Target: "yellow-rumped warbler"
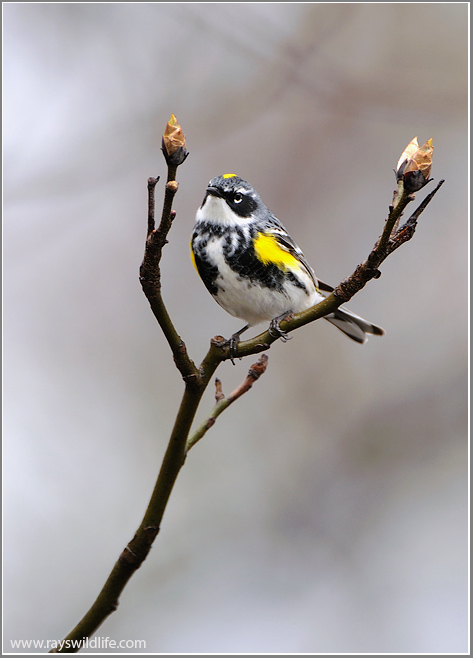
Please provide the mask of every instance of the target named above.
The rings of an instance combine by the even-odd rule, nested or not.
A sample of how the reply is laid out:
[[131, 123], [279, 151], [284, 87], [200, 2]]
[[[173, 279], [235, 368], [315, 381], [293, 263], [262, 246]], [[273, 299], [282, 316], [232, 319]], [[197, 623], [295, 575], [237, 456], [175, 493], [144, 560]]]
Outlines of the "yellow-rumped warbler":
[[[257, 192], [248, 182], [233, 174], [225, 174], [214, 178], [209, 182], [204, 199], [196, 215], [196, 221], [191, 242], [191, 255], [196, 268], [205, 285], [218, 304], [233, 316], [243, 319], [247, 324], [230, 338], [231, 355], [235, 350], [241, 334], [250, 327], [265, 321], [270, 321], [270, 333], [284, 338], [285, 334], [279, 327], [279, 322], [290, 313], [298, 313], [322, 301], [327, 293], [334, 289], [317, 280], [313, 271], [297, 244], [291, 238], [282, 224], [265, 205]], [[382, 335], [385, 331], [342, 307], [324, 317], [353, 340], [364, 344], [368, 334]]]

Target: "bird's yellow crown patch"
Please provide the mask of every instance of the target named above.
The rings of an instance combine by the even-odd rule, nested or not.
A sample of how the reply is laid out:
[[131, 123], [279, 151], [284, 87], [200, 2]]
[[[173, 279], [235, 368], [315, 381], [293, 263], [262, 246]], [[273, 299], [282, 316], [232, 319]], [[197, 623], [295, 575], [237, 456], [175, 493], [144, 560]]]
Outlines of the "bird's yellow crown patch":
[[233, 173], [228, 173], [221, 176], [225, 179], [227, 179], [233, 177], [237, 177], [237, 175]]

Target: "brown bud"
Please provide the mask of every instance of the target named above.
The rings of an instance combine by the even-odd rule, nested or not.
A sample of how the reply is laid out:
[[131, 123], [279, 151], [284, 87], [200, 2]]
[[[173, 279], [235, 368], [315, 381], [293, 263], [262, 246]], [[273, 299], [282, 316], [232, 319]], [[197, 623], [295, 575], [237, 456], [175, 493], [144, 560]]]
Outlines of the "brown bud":
[[167, 163], [174, 165], [179, 165], [183, 163], [188, 154], [186, 147], [185, 137], [181, 127], [173, 113], [166, 127], [165, 131], [162, 137], [162, 150]]
[[175, 193], [176, 192], [177, 192], [178, 187], [178, 183], [175, 181], [173, 180], [166, 183], [166, 189], [167, 189]]
[[398, 162], [396, 172], [397, 181], [403, 180], [404, 186], [408, 193], [413, 193], [419, 190], [428, 183], [432, 164], [433, 148], [432, 139], [430, 139], [420, 148], [416, 138], [414, 138], [405, 149]]
[[419, 147], [417, 137], [414, 137], [404, 150], [397, 164], [396, 173], [400, 171], [402, 166], [406, 164], [411, 158], [415, 154]]

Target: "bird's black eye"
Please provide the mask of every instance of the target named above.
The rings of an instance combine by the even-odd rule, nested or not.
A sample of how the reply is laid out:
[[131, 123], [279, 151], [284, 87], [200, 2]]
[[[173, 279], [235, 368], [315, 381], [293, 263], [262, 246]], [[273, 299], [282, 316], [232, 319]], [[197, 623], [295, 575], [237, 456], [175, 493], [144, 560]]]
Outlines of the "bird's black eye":
[[242, 201], [243, 197], [241, 193], [236, 193], [235, 195], [234, 193], [233, 199], [234, 203], [239, 203]]

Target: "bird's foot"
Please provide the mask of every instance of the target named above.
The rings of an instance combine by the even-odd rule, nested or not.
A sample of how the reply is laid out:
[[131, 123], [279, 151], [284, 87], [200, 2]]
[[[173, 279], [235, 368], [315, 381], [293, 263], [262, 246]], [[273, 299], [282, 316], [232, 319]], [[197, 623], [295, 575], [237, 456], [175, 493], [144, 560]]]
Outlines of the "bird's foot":
[[227, 344], [229, 348], [229, 357], [233, 365], [235, 365], [235, 361], [237, 348], [240, 341], [240, 334], [238, 333], [234, 333], [227, 342]]
[[228, 341], [226, 341], [226, 345], [229, 349], [229, 357], [233, 365], [235, 365], [235, 361], [237, 348], [240, 341], [241, 334], [249, 328], [249, 325], [245, 325], [242, 329], [232, 335]]
[[272, 337], [276, 338], [280, 338], [282, 342], [288, 342], [292, 337], [287, 334], [287, 332], [283, 331], [280, 326], [280, 322], [291, 318], [293, 314], [289, 311], [271, 320], [269, 327], [269, 333]]

